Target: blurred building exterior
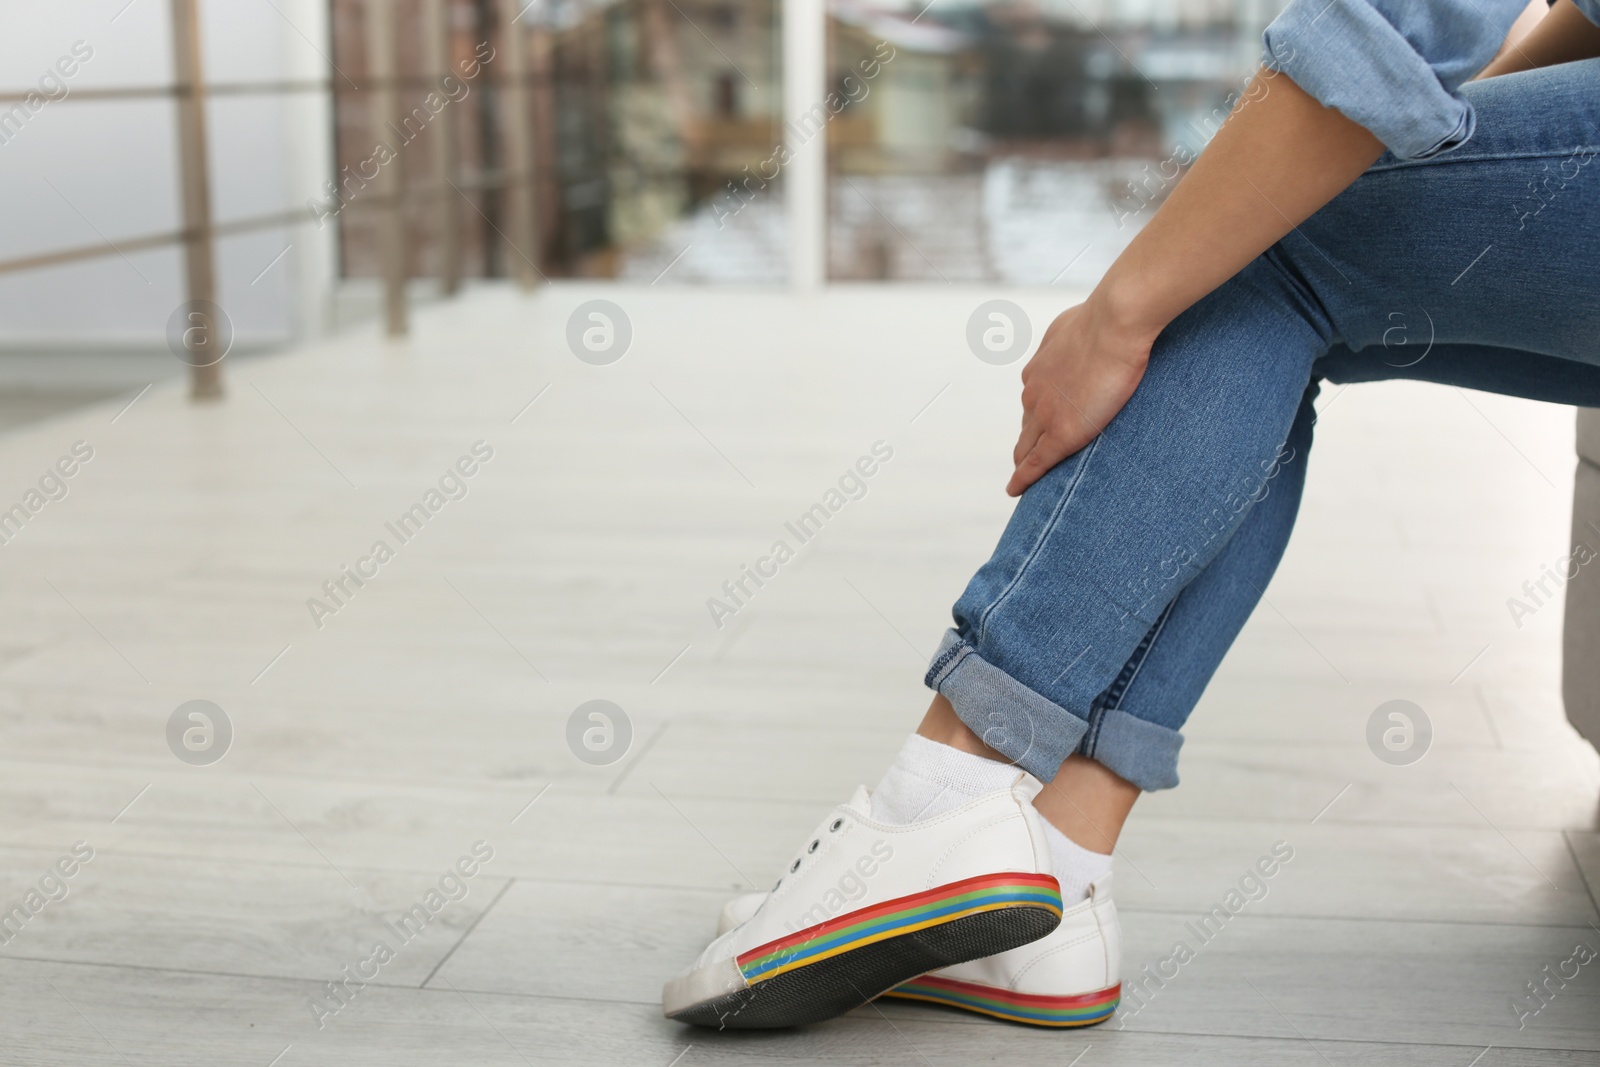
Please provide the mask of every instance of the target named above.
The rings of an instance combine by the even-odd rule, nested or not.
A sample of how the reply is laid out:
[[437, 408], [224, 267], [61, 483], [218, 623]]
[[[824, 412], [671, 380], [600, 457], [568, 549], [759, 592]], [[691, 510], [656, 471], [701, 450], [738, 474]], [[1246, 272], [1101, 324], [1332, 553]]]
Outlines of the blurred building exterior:
[[830, 277], [840, 280], [993, 280], [1013, 283], [1091, 285], [1159, 203], [1175, 179], [1159, 177], [1178, 144], [1197, 152], [1220, 122], [1228, 93], [1239, 89], [1258, 59], [1260, 32], [1280, 5], [1230, 0], [1172, 0], [1087, 4], [1064, 0], [948, 0], [923, 9], [887, 0], [831, 0], [831, 71], [842, 80], [862, 53], [886, 39], [897, 51], [871, 94], [852, 106], [830, 136]]
[[[1091, 284], [1172, 185], [1154, 168], [1179, 145], [1200, 149], [1257, 59], [1259, 33], [1277, 6], [1248, 0], [1160, 0], [1082, 5], [1062, 0], [943, 0], [931, 6], [887, 0], [834, 0], [829, 4], [828, 87], [843, 103], [825, 117], [829, 164], [829, 277], [835, 280], [988, 280], [1041, 284]], [[775, 0], [575, 0], [533, 4], [523, 17], [531, 25], [540, 213], [540, 267], [549, 275], [653, 280], [670, 268], [672, 281], [782, 283], [787, 263], [782, 168], [773, 157], [783, 132], [780, 4]], [[498, 193], [475, 193], [462, 223], [474, 274], [503, 274], [502, 244], [483, 237], [503, 215]], [[459, 125], [462, 167], [490, 171], [500, 166], [491, 99]], [[463, 57], [495, 35], [493, 2], [455, 0], [452, 52]], [[360, 83], [363, 0], [334, 0], [336, 61]], [[339, 107], [340, 163], [354, 163], [369, 148], [363, 134], [370, 107]], [[343, 224], [344, 269], [352, 274], [374, 273], [374, 247], [355, 216]], [[421, 218], [413, 224], [414, 271], [427, 276], [435, 237]], [[424, 151], [406, 161], [421, 176], [430, 164]]]
[[[1092, 283], [1170, 189], [1174, 149], [1203, 147], [1259, 55], [1259, 34], [1282, 0], [692, 0], [280, 0], [275, 5], [199, 0], [206, 82], [217, 87], [208, 108], [219, 295], [244, 342], [263, 344], [318, 332], [377, 300], [373, 282], [393, 262], [424, 288], [434, 279], [510, 276], [533, 264], [547, 277], [778, 286], [797, 277], [796, 217], [831, 281], [991, 281], [1081, 288]], [[0, 275], [0, 344], [13, 348], [60, 342], [160, 346], [164, 323], [184, 297], [180, 251], [145, 239], [180, 227], [168, 4], [89, 0], [81, 5], [20, 5], [0, 53], [16, 98], [78, 40], [94, 52], [59, 99], [0, 144], [0, 192], [31, 205], [0, 238], [0, 262], [105, 240], [104, 258]], [[397, 111], [386, 123], [369, 70], [372, 12], [384, 13], [396, 31]], [[388, 255], [373, 153], [389, 143], [405, 192], [401, 254]], [[787, 166], [789, 147], [826, 145], [826, 170]], [[796, 53], [793, 17], [805, 8], [826, 32]], [[516, 178], [532, 180], [534, 226], [518, 228]], [[89, 96], [131, 85], [142, 97]], [[277, 212], [282, 224], [239, 225]]]

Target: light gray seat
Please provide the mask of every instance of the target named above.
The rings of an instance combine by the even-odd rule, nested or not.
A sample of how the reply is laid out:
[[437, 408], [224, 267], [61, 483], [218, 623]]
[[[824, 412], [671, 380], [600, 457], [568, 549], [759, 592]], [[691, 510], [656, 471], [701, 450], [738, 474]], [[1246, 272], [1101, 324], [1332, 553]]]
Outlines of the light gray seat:
[[[1600, 559], [1593, 560], [1568, 581], [1563, 636], [1563, 697], [1568, 720], [1589, 742], [1600, 749]], [[1600, 554], [1600, 409], [1584, 409], [1577, 411], [1577, 463], [1573, 501], [1572, 544], [1585, 544]]]

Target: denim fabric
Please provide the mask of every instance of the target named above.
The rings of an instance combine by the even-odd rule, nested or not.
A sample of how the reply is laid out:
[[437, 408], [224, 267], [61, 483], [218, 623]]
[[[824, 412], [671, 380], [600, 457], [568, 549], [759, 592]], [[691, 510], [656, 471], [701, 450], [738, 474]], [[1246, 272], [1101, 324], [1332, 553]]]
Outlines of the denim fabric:
[[1480, 116], [1478, 134], [1466, 146], [1424, 162], [1386, 155], [1360, 180], [1263, 256], [1173, 322], [1157, 341], [1146, 376], [1122, 412], [1092, 444], [1054, 468], [1024, 493], [997, 547], [954, 606], [954, 621], [925, 679], [988, 744], [1047, 782], [1071, 752], [1091, 756], [1148, 791], [1176, 785], [1180, 728], [1273, 574], [1294, 523], [1311, 442], [1316, 383], [1412, 378], [1587, 406], [1600, 406], [1600, 146], [1600, 59], [1473, 83], [1462, 92]]
[[[1263, 65], [1287, 75], [1310, 95], [1368, 129], [1399, 159], [1424, 159], [1465, 142], [1472, 136], [1476, 118], [1469, 100], [1458, 89], [1492, 59], [1527, 0], [1293, 0], [1263, 34]], [[1590, 19], [1600, 24], [1600, 0], [1580, 0], [1579, 6]]]

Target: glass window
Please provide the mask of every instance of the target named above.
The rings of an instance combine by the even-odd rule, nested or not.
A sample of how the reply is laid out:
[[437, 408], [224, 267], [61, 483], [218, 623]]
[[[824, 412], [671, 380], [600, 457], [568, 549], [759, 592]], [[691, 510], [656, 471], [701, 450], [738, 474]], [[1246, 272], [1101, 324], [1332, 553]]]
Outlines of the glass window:
[[829, 277], [835, 280], [993, 281], [1090, 287], [1142, 225], [1226, 116], [1228, 93], [1240, 90], [1258, 58], [1260, 32], [1282, 4], [1249, 0], [1116, 0], [829, 0], [829, 60], [832, 84], [850, 100], [829, 130]]

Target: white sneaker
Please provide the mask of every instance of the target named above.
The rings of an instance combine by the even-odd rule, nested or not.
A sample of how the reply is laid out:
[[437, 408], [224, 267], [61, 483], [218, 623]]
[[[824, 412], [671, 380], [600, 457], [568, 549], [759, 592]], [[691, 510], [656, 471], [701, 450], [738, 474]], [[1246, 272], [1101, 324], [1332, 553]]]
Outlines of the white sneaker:
[[[1060, 925], [1046, 937], [1009, 951], [950, 967], [904, 982], [887, 992], [887, 996], [928, 1001], [1022, 1023], [1059, 1028], [1090, 1026], [1110, 1018], [1120, 1002], [1120, 926], [1111, 892], [1110, 874], [1091, 885], [1089, 898], [1064, 911]], [[719, 917], [719, 935], [749, 920], [759, 909], [767, 894], [753, 893], [729, 900]]]
[[662, 994], [665, 1015], [687, 1023], [725, 1028], [783, 1027], [824, 1020], [851, 1010], [894, 986], [933, 970], [1004, 952], [1047, 936], [1060, 922], [1061, 902], [1047, 840], [1031, 802], [1039, 783], [1020, 772], [1013, 788], [985, 796], [924, 822], [895, 826], [872, 821], [868, 790], [859, 787], [850, 802], [835, 809], [748, 919], [714, 939], [686, 974], [667, 983]]

